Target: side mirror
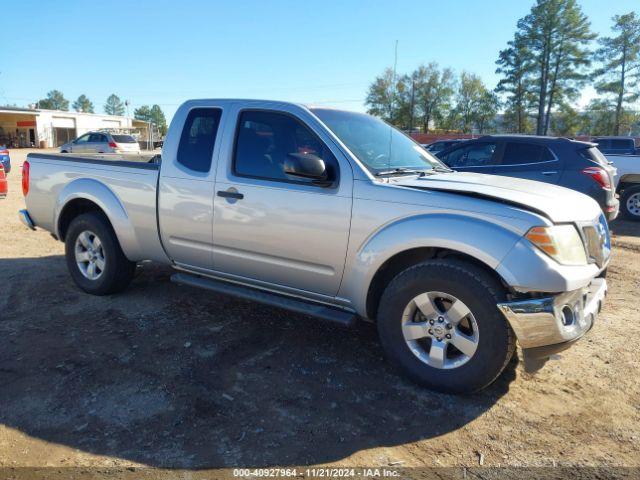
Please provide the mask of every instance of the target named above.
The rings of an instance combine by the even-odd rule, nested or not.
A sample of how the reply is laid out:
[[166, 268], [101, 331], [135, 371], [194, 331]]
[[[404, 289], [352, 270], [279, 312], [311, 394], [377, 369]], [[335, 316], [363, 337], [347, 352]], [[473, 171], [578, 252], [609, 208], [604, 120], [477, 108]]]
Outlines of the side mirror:
[[283, 167], [286, 174], [311, 180], [313, 184], [324, 187], [330, 186], [333, 182], [329, 177], [324, 160], [314, 154], [308, 153], [289, 153]]

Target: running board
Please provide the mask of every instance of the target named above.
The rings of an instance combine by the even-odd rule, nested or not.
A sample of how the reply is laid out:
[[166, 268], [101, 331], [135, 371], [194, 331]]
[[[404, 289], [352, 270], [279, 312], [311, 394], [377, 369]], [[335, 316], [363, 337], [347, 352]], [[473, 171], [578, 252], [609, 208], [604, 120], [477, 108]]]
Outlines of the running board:
[[312, 302], [252, 288], [236, 284], [184, 273], [176, 273], [171, 276], [171, 282], [201, 288], [247, 300], [253, 301], [326, 320], [340, 324], [347, 327], [352, 327], [358, 318], [355, 313]]

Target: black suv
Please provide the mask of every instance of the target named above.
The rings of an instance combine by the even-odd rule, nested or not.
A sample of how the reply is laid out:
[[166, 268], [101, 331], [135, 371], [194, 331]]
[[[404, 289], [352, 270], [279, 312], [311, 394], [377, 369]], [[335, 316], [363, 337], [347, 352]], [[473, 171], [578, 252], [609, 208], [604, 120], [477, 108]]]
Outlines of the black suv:
[[518, 135], [491, 135], [468, 141], [436, 153], [437, 157], [454, 170], [475, 172], [522, 178], [555, 184], [575, 190], [588, 195], [598, 202], [610, 221], [618, 215], [619, 203], [615, 196], [613, 177], [616, 171], [597, 148], [596, 144], [571, 140], [564, 138]]

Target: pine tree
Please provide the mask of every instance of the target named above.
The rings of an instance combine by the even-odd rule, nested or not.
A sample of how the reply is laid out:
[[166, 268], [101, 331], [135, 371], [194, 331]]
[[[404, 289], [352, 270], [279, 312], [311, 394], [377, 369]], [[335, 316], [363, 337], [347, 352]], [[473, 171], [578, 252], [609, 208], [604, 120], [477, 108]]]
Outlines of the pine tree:
[[61, 91], [56, 90], [52, 90], [47, 93], [47, 98], [38, 101], [38, 107], [44, 109], [68, 111], [69, 107], [69, 101], [65, 98]]
[[109, 115], [113, 115], [120, 116], [124, 115], [125, 111], [125, 105], [117, 95], [111, 94], [107, 99], [104, 108], [105, 113]]
[[529, 120], [530, 110], [533, 100], [529, 87], [531, 82], [528, 78], [531, 72], [531, 65], [528, 57], [529, 53], [522, 38], [517, 35], [513, 41], [508, 42], [508, 47], [500, 52], [496, 63], [498, 67], [495, 72], [503, 76], [496, 88], [496, 92], [506, 96], [505, 115], [505, 127], [509, 132], [524, 133], [529, 130]]
[[548, 134], [552, 109], [576, 97], [580, 88], [587, 78], [585, 70], [590, 64], [591, 56], [589, 44], [596, 36], [590, 29], [590, 23], [575, 0], [537, 0], [528, 15], [518, 21], [515, 42], [523, 41], [526, 77], [532, 79], [532, 89], [536, 97], [536, 134], [541, 135]]
[[78, 112], [90, 113], [94, 113], [94, 108], [93, 103], [82, 93], [72, 105], [73, 109]]
[[640, 93], [637, 89], [640, 83], [640, 18], [633, 12], [622, 15], [617, 15], [612, 18], [614, 23], [612, 30], [618, 34], [614, 37], [607, 37], [599, 39], [600, 47], [595, 54], [595, 58], [602, 63], [601, 68], [597, 69], [595, 73], [599, 78], [596, 88], [597, 92], [606, 96], [613, 96], [615, 103], [615, 120], [613, 128], [613, 135], [620, 135], [624, 115], [623, 110], [625, 104], [634, 102], [640, 97]]

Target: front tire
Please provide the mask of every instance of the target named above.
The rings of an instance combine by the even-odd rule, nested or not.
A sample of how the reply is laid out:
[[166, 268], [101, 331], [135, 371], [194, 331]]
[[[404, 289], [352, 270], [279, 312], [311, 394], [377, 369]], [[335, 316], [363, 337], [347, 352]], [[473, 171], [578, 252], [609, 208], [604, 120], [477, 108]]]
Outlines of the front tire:
[[515, 335], [495, 304], [506, 300], [506, 291], [499, 281], [482, 269], [472, 264], [455, 259], [438, 259], [424, 262], [408, 269], [396, 276], [388, 285], [381, 298], [377, 321], [380, 339], [387, 356], [407, 377], [431, 389], [448, 393], [472, 393], [489, 385], [499, 376], [511, 359], [515, 350]]
[[65, 239], [65, 254], [68, 269], [74, 282], [85, 292], [96, 295], [104, 295], [116, 293], [125, 289], [132, 280], [137, 264], [128, 260], [122, 251], [114, 231], [105, 215], [96, 211], [79, 215], [70, 224]]
[[640, 185], [636, 185], [625, 188], [620, 200], [621, 205], [622, 215], [626, 220], [640, 221]]

